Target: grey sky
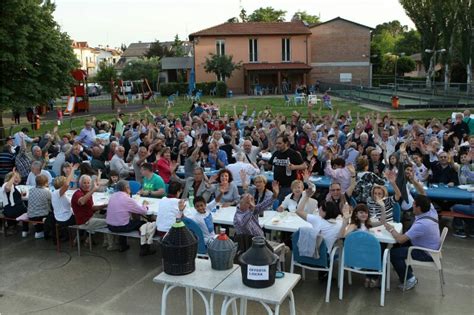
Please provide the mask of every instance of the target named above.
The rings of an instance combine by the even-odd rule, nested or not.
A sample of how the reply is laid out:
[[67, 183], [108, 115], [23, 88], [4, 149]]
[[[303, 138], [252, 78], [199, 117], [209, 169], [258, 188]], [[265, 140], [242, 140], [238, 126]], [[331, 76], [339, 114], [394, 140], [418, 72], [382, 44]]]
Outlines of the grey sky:
[[57, 8], [54, 15], [56, 20], [60, 25], [75, 41], [88, 41], [90, 46], [107, 45], [118, 47], [122, 43], [128, 44], [132, 42], [157, 40], [163, 41], [172, 40], [177, 33], [181, 39], [187, 38], [190, 33], [225, 22], [228, 19], [239, 14], [240, 3], [246, 9], [248, 14], [260, 7], [271, 6], [275, 8], [287, 11], [286, 17], [288, 21], [296, 10], [306, 10], [309, 14], [320, 15], [322, 21], [329, 20], [338, 16], [373, 27], [381, 23], [397, 19], [410, 27], [415, 27], [405, 13], [398, 0], [303, 0], [234, 0], [55, 0]]

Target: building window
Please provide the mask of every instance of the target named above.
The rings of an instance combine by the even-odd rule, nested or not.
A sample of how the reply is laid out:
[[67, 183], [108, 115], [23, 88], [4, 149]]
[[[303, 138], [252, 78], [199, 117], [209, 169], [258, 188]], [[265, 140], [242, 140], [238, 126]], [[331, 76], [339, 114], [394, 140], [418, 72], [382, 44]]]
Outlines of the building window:
[[249, 39], [249, 61], [252, 62], [258, 62], [258, 46], [257, 39]]
[[291, 56], [290, 51], [291, 53], [290, 44], [290, 38], [282, 38], [282, 61], [287, 62], [291, 61]]
[[223, 40], [217, 40], [216, 43], [216, 54], [219, 55], [225, 55], [225, 41]]

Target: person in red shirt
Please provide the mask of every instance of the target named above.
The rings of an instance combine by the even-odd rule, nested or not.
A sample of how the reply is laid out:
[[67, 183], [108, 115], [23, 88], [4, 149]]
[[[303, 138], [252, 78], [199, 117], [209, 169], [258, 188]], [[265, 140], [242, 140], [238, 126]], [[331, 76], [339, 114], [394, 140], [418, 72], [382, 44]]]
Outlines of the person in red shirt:
[[[71, 206], [73, 210], [77, 224], [91, 232], [97, 229], [107, 227], [106, 220], [95, 216], [95, 212], [105, 209], [107, 205], [102, 205], [94, 206], [92, 195], [99, 187], [99, 180], [100, 176], [98, 176], [95, 183], [92, 183], [91, 177], [87, 175], [82, 175], [79, 180], [79, 188], [73, 195], [71, 201]], [[105, 238], [104, 244], [109, 243]]]
[[161, 157], [153, 164], [153, 171], [158, 172], [158, 173], [162, 178], [166, 184], [169, 184], [172, 172], [172, 168], [176, 166], [174, 165], [173, 167], [171, 160], [171, 149], [167, 147], [163, 149], [161, 153]]

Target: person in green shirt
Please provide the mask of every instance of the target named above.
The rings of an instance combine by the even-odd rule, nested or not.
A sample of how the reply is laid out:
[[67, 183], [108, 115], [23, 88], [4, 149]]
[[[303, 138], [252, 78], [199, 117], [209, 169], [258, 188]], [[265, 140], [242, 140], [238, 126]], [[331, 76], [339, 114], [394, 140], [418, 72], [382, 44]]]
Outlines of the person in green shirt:
[[471, 113], [469, 109], [467, 109], [462, 113], [464, 114], [463, 121], [468, 125], [469, 129], [469, 135], [474, 135], [474, 119], [470, 117], [471, 115]]
[[158, 175], [153, 172], [152, 163], [145, 163], [141, 166], [140, 170], [143, 177], [143, 182], [142, 189], [138, 192], [141, 196], [148, 197], [155, 197], [160, 198], [166, 196], [165, 187], [165, 183], [163, 179]]
[[118, 115], [116, 117], [116, 123], [115, 134], [120, 134], [120, 136], [122, 136], [124, 131], [124, 124], [123, 120], [124, 114], [120, 112], [122, 111], [119, 108], [117, 111]]

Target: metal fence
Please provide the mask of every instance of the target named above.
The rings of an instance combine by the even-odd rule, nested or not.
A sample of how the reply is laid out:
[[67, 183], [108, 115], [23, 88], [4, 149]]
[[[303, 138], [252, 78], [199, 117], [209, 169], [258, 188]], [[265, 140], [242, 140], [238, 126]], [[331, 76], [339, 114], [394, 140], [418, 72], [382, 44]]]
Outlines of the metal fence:
[[393, 96], [399, 97], [399, 104], [401, 108], [465, 108], [474, 107], [474, 95], [462, 90], [458, 87], [451, 87], [449, 91], [445, 91], [438, 83], [435, 89], [426, 89], [424, 82], [417, 82], [418, 85], [411, 83], [389, 84], [370, 88], [359, 85], [323, 82], [320, 85], [322, 91], [330, 90], [332, 95], [356, 101], [376, 104], [379, 105], [391, 106]]

